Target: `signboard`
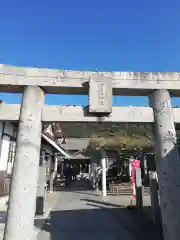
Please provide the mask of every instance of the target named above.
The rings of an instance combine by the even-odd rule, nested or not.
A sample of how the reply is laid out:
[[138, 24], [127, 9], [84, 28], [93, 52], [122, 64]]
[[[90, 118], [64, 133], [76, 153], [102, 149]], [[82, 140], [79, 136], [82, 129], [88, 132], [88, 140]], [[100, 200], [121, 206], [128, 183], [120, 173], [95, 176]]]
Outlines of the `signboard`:
[[100, 76], [94, 76], [90, 78], [89, 85], [89, 112], [94, 113], [108, 113], [108, 114], [112, 112], [112, 81], [110, 77]]

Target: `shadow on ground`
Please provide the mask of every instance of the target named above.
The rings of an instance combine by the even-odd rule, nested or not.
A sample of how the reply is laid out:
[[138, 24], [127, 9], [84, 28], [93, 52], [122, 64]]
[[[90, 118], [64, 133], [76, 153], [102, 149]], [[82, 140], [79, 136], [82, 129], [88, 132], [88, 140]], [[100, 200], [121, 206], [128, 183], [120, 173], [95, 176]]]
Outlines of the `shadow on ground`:
[[54, 191], [55, 191], [59, 192], [57, 191], [71, 192], [82, 191], [86, 191], [91, 189], [89, 180], [87, 179], [82, 179], [74, 181], [72, 181], [68, 184], [69, 185], [65, 187], [64, 184], [65, 186], [65, 181], [64, 179], [60, 179], [57, 181], [56, 182], [54, 186]]
[[[149, 217], [150, 208], [145, 209], [144, 214], [139, 214], [135, 208], [131, 208], [94, 200], [85, 199], [81, 199], [81, 201], [85, 202], [88, 207], [93, 209], [68, 210], [56, 211], [52, 211], [49, 218], [46, 220], [42, 230], [38, 237], [38, 240], [72, 240], [76, 239], [81, 240], [101, 240], [99, 239], [107, 240], [111, 239], [112, 240], [120, 239], [123, 240], [151, 240], [162, 240], [162, 233], [160, 227], [155, 226], [152, 221]], [[40, 227], [41, 225], [40, 219], [35, 222], [36, 227]]]
[[6, 222], [7, 212], [5, 211], [0, 211], [0, 224], [4, 224]]

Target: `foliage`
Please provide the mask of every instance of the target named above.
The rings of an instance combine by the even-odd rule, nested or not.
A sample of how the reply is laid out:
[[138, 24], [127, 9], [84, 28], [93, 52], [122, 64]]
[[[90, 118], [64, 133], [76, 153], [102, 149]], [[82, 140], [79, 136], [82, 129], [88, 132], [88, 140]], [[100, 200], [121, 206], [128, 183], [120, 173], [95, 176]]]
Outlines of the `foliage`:
[[152, 135], [151, 124], [133, 124], [113, 123], [66, 123], [62, 123], [61, 126], [66, 137], [75, 137], [79, 138], [100, 137], [129, 136], [137, 136], [135, 135], [145, 136], [148, 138]]
[[105, 123], [97, 124], [90, 123], [88, 124], [67, 124], [62, 126], [63, 130], [67, 137], [86, 137], [90, 138], [90, 142], [88, 147], [85, 151], [87, 155], [95, 149], [102, 147], [102, 146], [119, 150], [123, 148], [126, 149], [143, 148], [147, 148], [152, 146], [152, 132], [150, 124], [109, 124]]
[[150, 138], [148, 138], [145, 136], [137, 135], [133, 135], [135, 136], [120, 136], [102, 137], [97, 138], [95, 137], [91, 138], [90, 143], [93, 149], [94, 148], [107, 147], [107, 148], [111, 147], [115, 149], [127, 149], [142, 148], [146, 148], [152, 146], [152, 142]]

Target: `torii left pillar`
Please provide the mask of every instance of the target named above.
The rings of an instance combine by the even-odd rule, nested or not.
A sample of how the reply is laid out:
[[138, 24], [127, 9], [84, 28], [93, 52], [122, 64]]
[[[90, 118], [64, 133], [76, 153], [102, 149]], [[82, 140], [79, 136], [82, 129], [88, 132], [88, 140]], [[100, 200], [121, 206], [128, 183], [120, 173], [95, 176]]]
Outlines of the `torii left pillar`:
[[7, 216], [7, 220], [4, 235], [4, 240], [35, 240], [34, 221], [34, 217], [36, 205], [36, 188], [38, 175], [41, 138], [42, 123], [41, 122], [42, 109], [44, 102], [44, 93], [39, 87], [35, 86], [29, 86], [25, 87], [21, 106], [20, 115], [19, 129], [17, 137], [17, 143], [16, 152], [13, 170], [12, 181], [9, 200], [9, 204]]

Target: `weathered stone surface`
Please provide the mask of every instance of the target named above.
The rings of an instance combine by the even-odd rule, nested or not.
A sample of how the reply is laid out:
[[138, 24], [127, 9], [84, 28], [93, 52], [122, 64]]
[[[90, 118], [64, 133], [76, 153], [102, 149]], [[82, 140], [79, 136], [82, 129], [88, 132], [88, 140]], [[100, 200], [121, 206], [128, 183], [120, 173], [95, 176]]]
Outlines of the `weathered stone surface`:
[[19, 129], [17, 137], [16, 153], [14, 163], [12, 179], [11, 189], [10, 193], [6, 227], [5, 232], [4, 240], [35, 240], [34, 227], [34, 218], [36, 203], [36, 190], [38, 174], [39, 164], [42, 125], [41, 120], [42, 107], [44, 103], [44, 94], [42, 90], [38, 87], [30, 86], [25, 89], [20, 112], [21, 112], [20, 116]]
[[[99, 122], [100, 120], [103, 122], [130, 122], [149, 123], [154, 122], [153, 110], [149, 107], [112, 107], [112, 113], [108, 116], [103, 117], [99, 118], [88, 113], [86, 109], [80, 106], [52, 106], [44, 105], [42, 113], [42, 121], [51, 123], [52, 122]], [[18, 121], [20, 114], [20, 105], [16, 104], [2, 104], [0, 107], [0, 121]], [[175, 123], [180, 123], [180, 108], [173, 108], [174, 119]]]
[[160, 193], [160, 204], [162, 216], [162, 221], [164, 233], [164, 239], [167, 240], [173, 239], [174, 240], [178, 240], [180, 235], [180, 212], [179, 208], [180, 196], [180, 159], [179, 152], [177, 146], [176, 130], [175, 129], [173, 111], [171, 105], [171, 101], [169, 93], [167, 90], [155, 90], [150, 97], [150, 103], [154, 110], [155, 126], [154, 124], [156, 159], [156, 164], [158, 176], [158, 180]]
[[[171, 89], [172, 94], [180, 96], [180, 72], [101, 72], [79, 71], [64, 70], [31, 68], [17, 67], [6, 65], [0, 64], [0, 84], [3, 91], [8, 92], [22, 92], [23, 90], [22, 86], [32, 85], [36, 85], [44, 88], [45, 92], [52, 93], [69, 93], [71, 94], [88, 93], [88, 82], [92, 76], [100, 77], [110, 77], [112, 80], [112, 86], [114, 89], [114, 94], [119, 95], [147, 95], [151, 90], [160, 89]], [[12, 85], [17, 85], [16, 87]]]
[[90, 78], [89, 85], [89, 112], [96, 113], [111, 113], [112, 111], [112, 79], [108, 77], [104, 77], [100, 76], [99, 77], [95, 76], [95, 77]]

